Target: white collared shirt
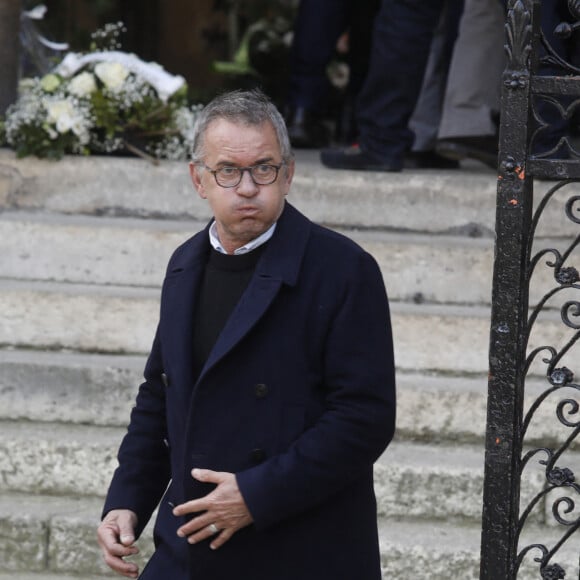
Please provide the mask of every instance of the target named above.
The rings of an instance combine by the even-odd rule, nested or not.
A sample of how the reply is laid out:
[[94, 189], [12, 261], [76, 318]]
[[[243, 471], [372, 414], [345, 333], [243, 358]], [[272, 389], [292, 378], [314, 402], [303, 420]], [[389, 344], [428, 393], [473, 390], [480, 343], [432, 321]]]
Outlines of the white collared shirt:
[[[276, 221], [270, 228], [254, 239], [234, 251], [233, 255], [239, 255], [247, 253], [255, 249], [268, 241], [274, 233], [276, 226]], [[210, 243], [215, 250], [223, 254], [227, 254], [226, 250], [224, 249], [219, 240], [215, 219], [211, 225], [209, 231], [209, 237]]]

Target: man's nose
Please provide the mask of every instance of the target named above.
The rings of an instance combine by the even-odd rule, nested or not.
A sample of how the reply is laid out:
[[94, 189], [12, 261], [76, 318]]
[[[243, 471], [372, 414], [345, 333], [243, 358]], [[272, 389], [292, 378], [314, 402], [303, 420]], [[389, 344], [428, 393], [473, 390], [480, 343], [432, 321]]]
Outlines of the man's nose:
[[249, 169], [245, 169], [242, 173], [242, 177], [240, 182], [237, 187], [238, 194], [246, 196], [251, 196], [255, 195], [258, 191], [259, 187], [254, 181], [252, 177]]

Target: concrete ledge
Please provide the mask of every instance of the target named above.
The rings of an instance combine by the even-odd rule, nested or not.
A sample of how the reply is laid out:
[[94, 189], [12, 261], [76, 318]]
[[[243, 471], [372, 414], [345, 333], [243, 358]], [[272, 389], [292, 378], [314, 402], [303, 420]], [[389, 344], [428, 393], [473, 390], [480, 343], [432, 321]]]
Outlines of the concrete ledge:
[[[6, 495], [0, 497], [0, 524], [5, 532], [12, 533], [23, 519], [21, 505], [30, 505], [31, 515], [26, 517], [36, 528], [48, 531], [41, 539], [33, 534], [21, 537], [22, 544], [6, 544], [6, 536], [0, 537], [0, 555], [9, 555], [10, 559], [0, 558], [0, 580], [99, 580], [118, 577], [106, 572], [95, 538], [95, 531], [100, 512], [100, 503], [86, 499], [80, 500], [42, 496]], [[480, 530], [477, 525], [458, 521], [425, 520], [420, 522], [407, 518], [403, 521], [392, 518], [379, 518], [381, 557], [384, 580], [448, 580], [454, 578], [465, 580], [478, 580]], [[151, 530], [150, 525], [138, 543], [142, 553], [137, 561], [141, 567], [152, 552]], [[539, 537], [550, 546], [558, 536], [558, 532], [536, 527], [526, 531], [528, 538]], [[536, 580], [538, 576], [537, 564], [526, 561], [518, 578], [525, 580]], [[578, 561], [573, 559], [575, 546], [571, 546], [572, 558], [568, 553], [558, 554], [557, 561], [569, 565], [568, 571], [573, 573]], [[43, 568], [35, 569], [30, 550], [33, 542], [44, 560]]]
[[125, 427], [129, 420], [129, 414], [134, 402], [145, 364], [145, 356], [116, 356], [53, 352], [0, 350], [0, 419], [85, 424]]
[[[484, 446], [432, 444], [422, 444], [394, 441], [375, 464], [375, 487], [379, 516], [392, 517], [443, 520], [480, 521], [482, 509]], [[545, 477], [542, 473], [535, 472], [523, 480], [521, 494], [523, 504], [527, 505], [543, 488]], [[544, 504], [540, 502], [530, 517], [537, 524], [546, 522]]]
[[[25, 496], [0, 496], [0, 510], [6, 520], [17, 521], [17, 507], [27, 501], [35, 508], [33, 519], [51, 532], [41, 544], [46, 555], [51, 554], [50, 565], [35, 575], [30, 566], [29, 554], [21, 548], [14, 553], [13, 567], [6, 567], [6, 560], [0, 560], [0, 580], [7, 578], [14, 579], [17, 572], [19, 580], [64, 580], [69, 573], [72, 580], [99, 580], [104, 577], [111, 578], [116, 576], [106, 574], [95, 539], [95, 530], [101, 505], [91, 500], [82, 501], [43, 497], [29, 498]], [[442, 522], [427, 522], [418, 523], [381, 520], [381, 553], [385, 580], [403, 580], [410, 577], [428, 580], [447, 580], [451, 577], [465, 579], [472, 578], [461, 573], [477, 562], [479, 530], [474, 526], [452, 527]], [[140, 564], [151, 554], [152, 546], [149, 529], [139, 542], [142, 553]]]
[[[158, 317], [159, 301], [159, 290], [118, 287], [101, 287], [52, 283], [36, 283], [0, 280], [0, 311], [6, 314], [0, 318], [0, 345], [41, 349], [67, 349], [96, 352], [147, 354], [153, 339]], [[424, 370], [477, 373], [487, 373], [490, 318], [490, 311], [484, 307], [452, 306], [425, 304], [395, 303], [391, 305], [396, 361], [398, 369], [414, 371]], [[557, 311], [548, 311], [538, 320], [529, 344], [530, 351], [543, 343], [561, 347], [571, 337], [570, 330], [564, 326]], [[539, 357], [532, 367], [534, 373], [545, 373], [545, 366]]]
[[[202, 227], [205, 223], [185, 221], [34, 214], [27, 212], [6, 212], [0, 215], [0, 251], [3, 256], [2, 277], [24, 280], [42, 280], [88, 284], [160, 287], [168, 260], [174, 249]], [[459, 236], [440, 236], [346, 229], [340, 230], [356, 241], [376, 258], [382, 271], [391, 300], [467, 304], [489, 304], [491, 299], [493, 241], [488, 238], [470, 238]], [[555, 285], [553, 268], [546, 266], [545, 261], [538, 266], [531, 289], [531, 302], [536, 302]], [[565, 249], [563, 240], [542, 240], [542, 247]]]
[[[496, 183], [495, 175], [484, 168], [464, 171], [421, 171], [392, 174], [327, 170], [318, 162], [318, 152], [298, 151], [297, 156], [297, 169], [290, 200], [315, 221], [338, 226], [360, 226], [421, 231], [444, 232], [463, 228], [468, 233], [493, 232]], [[11, 151], [1, 150], [0, 155], [0, 168], [5, 174], [14, 176], [1, 183], [0, 200], [5, 199], [6, 207], [25, 209], [40, 209], [52, 212], [125, 216], [189, 218], [204, 220], [210, 218], [209, 208], [197, 195], [190, 181], [186, 162], [164, 162], [156, 167], [139, 159], [99, 157], [67, 157], [58, 163], [31, 158], [17, 160]]]
[[[21, 510], [21, 517], [15, 517], [7, 514], [3, 509], [0, 513], [0, 569], [9, 570], [25, 569], [31, 571], [40, 571], [46, 569], [48, 558], [47, 552], [49, 531], [47, 522], [30, 516], [29, 507]], [[27, 500], [26, 504], [31, 505]]]
[[[402, 440], [409, 440], [417, 442], [462, 443], [473, 443], [483, 446], [487, 413], [487, 401], [488, 381], [487, 376], [445, 376], [400, 372], [397, 376], [397, 439]], [[573, 387], [552, 393], [537, 409], [526, 434], [526, 444], [542, 447], [558, 447], [571, 435], [571, 429], [556, 419], [556, 411], [558, 403], [565, 398], [577, 399], [577, 391]], [[524, 400], [524, 416], [536, 401], [539, 396], [551, 387], [548, 381], [539, 377], [529, 377], [526, 383], [526, 390]], [[580, 441], [571, 443], [571, 448], [576, 449], [580, 448]]]
[[43, 423], [0, 422], [0, 489], [6, 491], [39, 494], [71, 495], [82, 496], [87, 495], [104, 496], [114, 470], [117, 466], [116, 453], [124, 433], [124, 429], [51, 424]]
[[[41, 349], [67, 349], [96, 352], [148, 354], [158, 319], [159, 291], [121, 287], [101, 287], [47, 283], [36, 283], [0, 280], [0, 311], [6, 313], [0, 320], [0, 345]], [[486, 309], [451, 307], [436, 308], [431, 305], [409, 305], [393, 303], [392, 310], [397, 366], [402, 369], [449, 369], [454, 371], [485, 372], [487, 368], [487, 352], [489, 328], [489, 314]]]
[[[23, 492], [35, 494], [82, 495], [104, 496], [113, 472], [117, 464], [115, 456], [125, 430], [117, 429], [48, 424], [0, 423], [0, 490], [7, 492]], [[397, 442], [390, 446], [376, 466], [376, 491], [380, 514], [395, 516], [401, 515], [440, 518], [452, 515], [478, 519], [481, 513], [480, 502], [483, 472], [483, 447], [462, 446], [458, 449], [439, 446], [436, 454], [425, 445]]]
[[152, 343], [159, 313], [159, 290], [153, 290], [122, 287], [102, 287], [44, 283], [34, 283], [0, 280], [0, 311], [4, 313], [0, 320], [0, 344], [36, 348], [67, 349], [124, 353], [147, 353]]
[[[383, 228], [408, 231], [442, 233], [454, 232], [463, 235], [492, 235], [495, 225], [496, 175], [480, 164], [466, 164], [461, 170], [451, 171], [422, 170], [388, 174], [384, 173], [328, 170], [319, 163], [317, 151], [296, 151], [297, 168], [290, 199], [298, 208], [315, 221], [335, 226]], [[0, 149], [0, 207], [41, 210], [58, 213], [172, 218], [206, 220], [210, 215], [207, 205], [199, 199], [190, 182], [186, 163], [165, 161], [156, 167], [140, 159], [105, 157], [66, 157], [58, 163], [34, 158], [16, 159], [12, 151]], [[552, 200], [538, 231], [539, 235], [549, 235], [556, 230], [563, 236], [575, 235], [576, 226], [564, 217], [566, 199], [578, 189], [577, 184], [566, 187]], [[536, 201], [554, 184], [540, 181], [536, 186]]]
[[[102, 507], [102, 501], [88, 498], [34, 496], [19, 494], [0, 494], [0, 527], [5, 531], [0, 538], [0, 573], [12, 573], [11, 578], [25, 579], [27, 573], [38, 572], [39, 576], [31, 575], [31, 579], [40, 580], [51, 579], [51, 574], [56, 578], [66, 578], [66, 574], [85, 580], [90, 578], [115, 577], [104, 564], [96, 540], [96, 532]], [[136, 560], [142, 564], [147, 560], [152, 552], [151, 525], [146, 530], [143, 541], [138, 542], [142, 553]], [[17, 530], [21, 530], [18, 543], [14, 540]]]
[[481, 533], [479, 527], [456, 522], [452, 524], [434, 521], [419, 522], [384, 519], [380, 521], [380, 536], [383, 578], [387, 580], [395, 579], [404, 580], [411, 578], [415, 580], [447, 580], [451, 579], [472, 580], [479, 580], [479, 541]]
[[61, 573], [55, 574], [48, 572], [33, 573], [19, 572], [16, 578], [13, 573], [4, 573], [0, 570], [0, 580], [20, 580], [110, 580], [113, 578], [118, 578], [120, 576], [111, 574], [101, 575], [96, 575], [92, 574], [83, 576], [64, 574]]
[[458, 517], [478, 521], [481, 517], [481, 501], [483, 486], [483, 448], [464, 446], [455, 447], [426, 445], [394, 442], [381, 457], [375, 465], [375, 488], [379, 516], [393, 518], [391, 517], [442, 519]]
[[[168, 260], [174, 249], [204, 225], [199, 222], [37, 214], [22, 212], [6, 212], [0, 215], [0, 251], [3, 257], [2, 277], [24, 280], [46, 280], [89, 284], [157, 287], [161, 285]], [[341, 231], [359, 243], [378, 260], [392, 300], [452, 303], [489, 303], [491, 295], [492, 240], [445, 236], [432, 236], [342, 229]]]
[[2, 277], [25, 280], [40, 280], [105, 285], [119, 285], [160, 288], [170, 254], [184, 241], [205, 225], [199, 222], [169, 221], [120, 218], [100, 218], [84, 216], [67, 216], [48, 214], [34, 214], [23, 212], [6, 212], [0, 215], [0, 250], [3, 256]]
[[[0, 420], [70, 423], [123, 428], [127, 425], [145, 363], [145, 356], [102, 355], [58, 352], [0, 350]], [[483, 444], [485, 429], [487, 394], [487, 376], [449, 376], [398, 372], [397, 379], [398, 411], [397, 434], [398, 440], [457, 442]], [[555, 419], [556, 404], [564, 397], [573, 397], [576, 393], [564, 390], [551, 396], [540, 406], [532, 423], [526, 440], [543, 445], [552, 445], [567, 438], [570, 430]], [[526, 409], [530, 407], [538, 395], [549, 386], [546, 380], [530, 378], [526, 386]]]
[[[383, 572], [383, 580], [405, 580], [411, 578], [415, 580], [479, 580], [480, 546], [481, 531], [479, 527], [455, 520], [444, 522], [379, 519]], [[562, 526], [557, 530], [551, 530], [541, 526], [529, 526], [524, 529], [519, 548], [536, 542], [545, 544], [549, 549], [554, 547], [566, 531]], [[568, 542], [556, 553], [551, 561], [560, 563], [567, 571], [566, 577], [575, 578], [579, 573], [577, 542]], [[539, 555], [539, 551], [531, 550], [524, 560], [517, 576], [518, 580], [536, 580], [540, 579], [539, 564], [532, 560]]]

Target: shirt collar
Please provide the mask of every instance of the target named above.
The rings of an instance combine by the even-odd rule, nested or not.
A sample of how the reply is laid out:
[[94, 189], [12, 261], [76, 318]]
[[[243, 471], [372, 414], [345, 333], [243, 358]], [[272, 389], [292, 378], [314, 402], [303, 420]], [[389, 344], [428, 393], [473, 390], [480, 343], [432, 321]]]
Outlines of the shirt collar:
[[[234, 251], [234, 255], [239, 255], [247, 253], [266, 243], [273, 235], [277, 225], [276, 222], [274, 224], [259, 236]], [[223, 254], [227, 254], [226, 250], [224, 249], [219, 240], [215, 219], [211, 225], [209, 231], [209, 237], [210, 243], [215, 250]]]

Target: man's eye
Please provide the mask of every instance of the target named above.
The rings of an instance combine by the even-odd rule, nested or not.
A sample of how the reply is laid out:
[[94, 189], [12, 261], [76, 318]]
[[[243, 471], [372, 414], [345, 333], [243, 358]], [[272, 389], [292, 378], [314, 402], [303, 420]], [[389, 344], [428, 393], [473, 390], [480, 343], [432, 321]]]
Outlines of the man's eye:
[[219, 169], [219, 174], [225, 177], [230, 177], [237, 174], [238, 170], [237, 168], [233, 167], [223, 167]]
[[255, 166], [254, 171], [258, 174], [267, 174], [272, 170], [272, 166], [266, 164], [263, 164]]

